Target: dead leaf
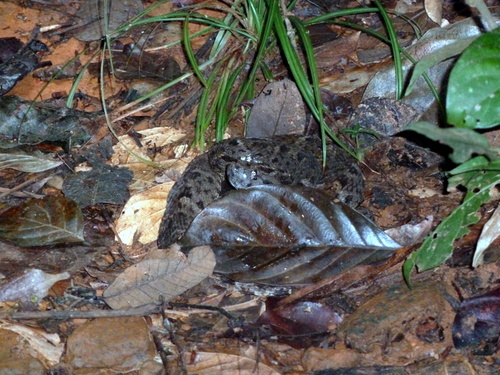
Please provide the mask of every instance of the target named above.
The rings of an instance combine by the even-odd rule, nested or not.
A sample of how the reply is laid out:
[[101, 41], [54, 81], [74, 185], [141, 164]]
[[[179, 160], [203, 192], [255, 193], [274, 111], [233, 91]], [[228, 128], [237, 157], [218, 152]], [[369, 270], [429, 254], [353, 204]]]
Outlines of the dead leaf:
[[25, 270], [24, 274], [11, 280], [0, 287], [0, 301], [8, 301], [35, 302], [47, 296], [49, 290], [56, 282], [70, 277], [69, 273], [65, 272], [58, 274], [50, 274], [38, 269]]
[[[111, 164], [114, 165], [128, 168], [134, 175], [132, 183], [128, 186], [131, 192], [138, 191], [143, 191], [152, 187], [155, 185], [155, 179], [158, 174], [158, 165], [165, 170], [174, 169], [182, 172], [193, 158], [191, 157], [182, 157], [186, 152], [188, 145], [181, 142], [187, 136], [178, 130], [167, 127], [157, 127], [136, 132], [139, 134], [140, 146], [130, 135], [124, 135], [119, 137], [119, 142], [113, 148], [114, 153], [111, 159]], [[135, 155], [152, 162], [156, 164], [157, 166], [148, 165], [143, 161], [138, 159]]]
[[151, 374], [161, 373], [161, 371], [148, 372], [139, 370], [148, 362], [153, 361], [156, 351], [145, 318], [141, 317], [121, 317], [119, 318], [109, 318], [95, 319], [77, 327], [67, 340], [67, 348], [64, 360], [74, 368], [74, 373], [100, 374], [105, 373], [126, 374], [134, 373]]
[[332, 308], [320, 303], [307, 301], [302, 301], [280, 308], [274, 308], [272, 299], [267, 301], [266, 305], [266, 309], [259, 317], [255, 324], [268, 327], [275, 333], [283, 336], [280, 341], [288, 344], [295, 348], [307, 348], [322, 341], [325, 337], [327, 332], [333, 330], [342, 320], [339, 314]]
[[165, 204], [168, 194], [174, 183], [172, 182], [161, 184], [141, 193], [139, 193], [130, 198], [123, 209], [121, 215], [116, 223], [116, 230], [122, 242], [127, 245], [132, 245], [135, 238], [144, 245], [157, 239], [160, 224], [165, 208]]
[[0, 153], [0, 169], [6, 168], [10, 168], [25, 172], [30, 172], [32, 173], [41, 172], [52, 169], [62, 164], [62, 161], [50, 158], [40, 152], [36, 152], [32, 154], [29, 154], [19, 150], [11, 150], [9, 152], [5, 152]]
[[234, 190], [205, 208], [194, 220], [182, 240], [182, 245], [190, 246], [213, 245], [230, 247], [235, 245], [256, 246], [359, 246], [389, 248], [395, 249], [401, 247], [368, 219], [347, 205], [331, 202], [330, 197], [315, 189], [296, 186], [261, 185], [246, 189]]
[[467, 347], [471, 347], [475, 348], [480, 352], [486, 354], [488, 349], [494, 351], [500, 338], [500, 287], [497, 287], [484, 294], [467, 299], [462, 302], [453, 323], [452, 331], [453, 335], [453, 341], [456, 348], [461, 349]]
[[[481, 31], [474, 20], [470, 19], [465, 19], [447, 27], [441, 28], [434, 28], [425, 33], [424, 36], [406, 50], [417, 62], [426, 56], [454, 43], [459, 40], [479, 36]], [[366, 89], [362, 100], [364, 101], [370, 98], [393, 98], [395, 90], [395, 78], [394, 68], [392, 65], [380, 70], [372, 79]], [[415, 88], [411, 94], [405, 96], [405, 102], [422, 113], [428, 109], [436, 101], [424, 78], [419, 78], [416, 83]], [[441, 90], [444, 79], [447, 75], [454, 60], [448, 60], [440, 63], [427, 70], [427, 73], [438, 91]], [[407, 79], [407, 75], [411, 72], [413, 64], [405, 58], [403, 64], [404, 78]], [[461, 52], [457, 50], [457, 54]]]
[[484, 253], [487, 248], [500, 236], [500, 204], [495, 210], [493, 214], [483, 228], [480, 237], [477, 242], [476, 249], [474, 254], [472, 266], [476, 267], [483, 264]]
[[253, 106], [246, 128], [246, 137], [263, 138], [286, 134], [303, 134], [305, 128], [306, 120], [304, 105], [301, 95], [295, 83], [288, 79], [268, 84], [257, 98]]
[[400, 244], [404, 246], [409, 246], [414, 245], [421, 242], [427, 235], [431, 231], [433, 222], [433, 217], [434, 216], [430, 215], [420, 222], [415, 224], [406, 224], [401, 226], [397, 228], [391, 228], [385, 231], [388, 235]]
[[261, 185], [253, 188], [233, 191], [205, 208], [194, 220], [181, 241], [182, 246], [212, 245], [218, 262], [215, 270], [234, 280], [244, 282], [255, 282], [274, 285], [304, 285], [332, 276], [360, 264], [368, 264], [390, 257], [400, 246], [373, 223], [353, 209], [345, 205], [332, 203], [328, 197], [317, 190], [294, 186]]
[[215, 256], [209, 246], [201, 246], [192, 249], [187, 259], [181, 252], [171, 249], [170, 251], [160, 250], [151, 253], [139, 263], [128, 268], [121, 274], [115, 280], [104, 293], [105, 301], [111, 308], [116, 309], [141, 306], [145, 304], [159, 302], [161, 296], [167, 301], [196, 285], [211, 274], [215, 266]]
[[191, 353], [185, 353], [188, 372], [192, 374], [205, 375], [217, 374], [224, 375], [236, 374], [241, 375], [250, 375], [254, 374], [265, 375], [280, 375], [275, 370], [261, 362], [257, 362], [253, 359], [241, 356], [231, 354], [210, 352], [201, 352], [197, 351], [193, 359]]
[[89, 140], [90, 136], [87, 132], [82, 124], [87, 120], [93, 120], [94, 114], [63, 107], [63, 108], [40, 104], [33, 105], [32, 101], [23, 100], [15, 96], [4, 96], [0, 98], [0, 147], [9, 148], [16, 144], [21, 145], [25, 144], [30, 145], [46, 142], [67, 146], [69, 148], [82, 144]]
[[442, 19], [442, 15], [443, 7], [442, 0], [425, 0], [424, 3], [426, 12], [430, 19], [434, 22], [439, 25], [441, 25]]
[[63, 191], [66, 196], [72, 199], [82, 207], [86, 207], [100, 203], [119, 204], [123, 204], [129, 197], [128, 185], [132, 179], [132, 174], [128, 169], [111, 166], [95, 161], [92, 170], [80, 172], [68, 175], [64, 181], [63, 187]]
[[49, 196], [42, 199], [32, 200], [27, 201], [19, 206], [10, 208], [3, 212], [0, 218], [0, 237], [7, 239], [19, 246], [29, 247], [32, 246], [44, 246], [65, 243], [75, 243], [84, 241], [83, 234], [83, 217], [80, 209], [76, 203], [70, 199], [63, 196]]
[[[42, 329], [38, 329], [18, 324], [14, 324], [0, 319], [0, 329], [7, 330], [17, 333], [19, 335], [18, 342], [28, 343], [30, 354], [37, 358], [48, 367], [58, 364], [64, 350], [64, 345], [57, 334], [51, 334]], [[10, 347], [11, 351], [14, 347]], [[2, 336], [2, 342], [4, 337]], [[0, 352], [4, 352], [1, 349]]]
[[77, 16], [81, 21], [81, 26], [79, 31], [74, 34], [75, 38], [87, 42], [101, 39], [104, 35], [110, 35], [116, 29], [143, 10], [143, 5], [141, 1], [137, 0], [123, 0], [121, 1], [88, 1], [83, 4], [79, 11]]

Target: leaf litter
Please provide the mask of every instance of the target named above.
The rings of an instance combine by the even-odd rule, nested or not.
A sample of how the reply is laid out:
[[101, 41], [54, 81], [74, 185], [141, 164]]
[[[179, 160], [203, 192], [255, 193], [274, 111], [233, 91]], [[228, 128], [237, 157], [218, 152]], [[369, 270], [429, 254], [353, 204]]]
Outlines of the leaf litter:
[[[451, 313], [441, 315], [433, 310], [425, 310], [430, 295], [445, 307], [443, 296], [449, 297], [440, 289], [425, 289], [418, 298], [407, 297], [396, 293], [395, 303], [385, 308], [384, 313], [391, 312], [400, 307], [415, 306], [417, 313], [394, 319], [387, 325], [377, 324], [374, 328], [373, 324], [366, 327], [367, 339], [354, 336], [336, 337], [337, 332], [348, 332], [344, 329], [337, 331], [337, 320], [332, 320], [318, 329], [322, 339], [313, 343], [299, 339], [286, 341], [286, 337], [269, 327], [269, 325], [280, 326], [293, 335], [303, 332], [310, 336], [311, 331], [316, 331], [317, 327], [310, 326], [307, 318], [317, 315], [318, 319], [328, 316], [339, 316], [341, 320], [352, 315], [357, 309], [361, 316], [366, 308], [365, 303], [373, 298], [384, 303], [389, 303], [393, 297], [391, 286], [403, 284], [399, 275], [400, 265], [396, 264], [392, 270], [379, 271], [377, 282], [360, 282], [356, 284], [355, 276], [349, 286], [339, 293], [337, 289], [333, 288], [321, 297], [317, 297], [321, 303], [296, 300], [287, 306], [280, 304], [276, 306], [272, 303], [272, 298], [267, 298], [266, 306], [259, 302], [261, 297], [248, 300], [241, 293], [236, 284], [227, 283], [225, 279], [214, 276], [207, 277], [209, 267], [201, 266], [207, 270], [203, 273], [197, 273], [202, 282], [178, 297], [171, 299], [169, 305], [166, 301], [172, 298], [162, 290], [146, 291], [147, 299], [136, 298], [133, 282], [125, 283], [125, 287], [114, 297], [126, 306], [131, 301], [138, 304], [147, 301], [157, 301], [163, 299], [164, 305], [164, 313], [168, 310], [167, 316], [160, 314], [149, 315], [148, 320], [149, 326], [141, 319], [132, 321], [116, 318], [109, 320], [95, 319], [91, 323], [102, 322], [100, 326], [90, 324], [69, 319], [58, 325], [60, 332], [71, 339], [73, 330], [84, 326], [88, 327], [87, 333], [81, 338], [76, 339], [70, 344], [75, 353], [82, 348], [95, 348], [94, 354], [87, 354], [70, 359], [67, 351], [66, 358], [60, 361], [61, 354], [41, 367], [62, 371], [68, 367], [79, 368], [86, 367], [92, 358], [96, 359], [94, 366], [102, 366], [121, 371], [130, 370], [119, 366], [124, 363], [123, 356], [131, 354], [130, 350], [126, 349], [126, 342], [137, 342], [144, 345], [131, 351], [134, 353], [144, 354], [144, 362], [140, 359], [132, 365], [148, 373], [154, 373], [160, 369], [151, 364], [150, 354], [158, 350], [159, 354], [168, 351], [172, 356], [165, 361], [174, 373], [191, 372], [211, 373], [224, 371], [240, 373], [259, 371], [259, 373], [282, 373], [312, 371], [338, 367], [341, 362], [344, 367], [374, 367], [373, 364], [391, 366], [394, 371], [409, 371], [414, 370], [409, 363], [423, 359], [435, 356], [437, 352], [444, 355], [443, 344], [439, 344], [439, 332], [442, 327], [447, 344], [449, 341], [450, 331], [443, 316], [450, 317]], [[457, 193], [452, 193], [448, 199], [441, 196], [439, 183], [434, 180], [430, 190], [438, 193], [425, 198], [423, 194], [419, 203], [415, 203], [416, 197], [415, 192], [423, 191], [422, 182], [429, 182], [432, 178], [419, 170], [426, 171], [418, 156], [411, 152], [400, 152], [409, 146], [388, 142], [368, 154], [367, 163], [373, 169], [372, 162], [383, 160], [382, 163], [406, 163], [413, 169], [408, 180], [412, 184], [404, 186], [405, 192], [412, 191], [414, 195], [405, 195], [394, 185], [387, 170], [375, 168], [381, 185], [370, 185], [371, 194], [367, 199], [376, 209], [374, 216], [379, 226], [386, 228], [409, 223], [414, 224], [433, 214], [438, 220], [450, 211], [448, 206], [456, 202]], [[125, 163], [119, 159], [111, 164], [115, 166], [126, 166], [133, 170], [134, 186], [129, 185], [131, 192], [135, 193], [146, 189], [144, 196], [140, 198], [139, 202], [143, 201], [144, 206], [137, 206], [129, 200], [130, 205], [122, 217], [129, 219], [123, 227], [113, 228], [119, 236], [124, 233], [122, 228], [134, 228], [134, 212], [138, 213], [135, 220], [142, 225], [141, 229], [133, 229], [127, 238], [125, 248], [118, 249], [116, 243], [104, 246], [105, 252], [94, 252], [89, 259], [81, 263], [80, 269], [71, 269], [71, 282], [84, 286], [100, 294], [107, 285], [102, 281], [112, 279], [117, 275], [124, 275], [123, 269], [130, 266], [129, 262], [123, 263], [118, 251], [134, 258], [145, 248], [150, 254], [155, 250], [153, 245], [147, 243], [154, 235], [140, 237], [147, 232], [147, 227], [154, 223], [154, 217], [147, 221], [150, 211], [142, 209], [148, 205], [147, 200], [161, 200], [155, 198], [156, 190], [151, 189], [160, 178], [166, 178], [154, 167], [141, 174], [141, 164], [131, 157]], [[88, 119], [93, 126], [80, 128], [76, 122], [76, 128], [72, 123], [67, 127], [63, 126], [59, 129], [52, 127], [47, 128], [36, 125], [32, 130], [24, 128], [28, 133], [23, 134], [24, 138], [19, 138], [20, 128], [16, 123], [12, 133], [5, 129], [6, 137], [2, 137], [3, 147], [11, 147], [13, 142], [25, 143], [28, 148], [35, 144], [43, 150], [54, 151], [54, 144], [61, 144], [63, 149], [56, 149], [64, 158], [64, 152], [75, 152], [74, 146], [95, 142], [89, 137], [97, 134], [96, 127], [101, 127], [100, 134], [108, 130], [98, 121], [94, 121], [96, 117], [82, 112], [69, 113], [69, 120], [75, 113], [77, 119]], [[101, 245], [113, 238], [106, 234], [108, 240], [103, 240], [112, 220], [106, 219], [109, 212], [116, 217], [127, 195], [118, 195], [118, 200], [111, 203], [86, 197], [91, 203], [83, 212], [85, 220], [85, 239], [92, 242], [101, 235]], [[497, 270], [487, 263], [477, 270], [481, 275], [481, 279], [460, 267], [452, 268], [444, 266], [434, 272], [432, 277], [424, 275], [418, 277], [417, 281], [423, 284], [438, 279], [449, 285], [451, 280], [463, 290], [468, 290], [468, 281], [473, 280], [492, 280]], [[340, 41], [335, 48], [336, 52], [351, 51], [339, 57], [337, 66], [352, 84], [351, 88], [346, 88], [343, 92], [353, 92], [360, 79], [351, 79], [356, 74], [367, 72], [373, 74], [374, 69], [366, 63], [366, 56], [377, 56], [378, 60], [383, 55], [375, 47], [361, 59], [355, 60], [360, 66], [352, 63], [356, 48], [345, 48]], [[69, 296], [60, 291], [67, 284], [62, 280], [62, 287], [57, 285], [49, 292], [49, 297], [40, 302], [39, 308], [47, 310], [56, 307], [62, 310], [84, 305], [84, 309], [102, 309], [102, 301], [86, 295], [82, 292], [78, 296], [74, 295], [70, 298], [79, 298], [70, 302]], [[189, 159], [179, 162], [174, 161], [180, 156], [174, 150], [179, 144], [161, 149], [165, 142], [159, 139], [150, 143], [145, 147], [138, 146], [136, 150], [153, 162], [160, 162], [159, 157], [166, 151], [167, 160], [173, 160], [164, 164], [171, 168], [188, 164]], [[56, 246], [51, 254], [44, 248], [43, 256], [57, 263], [57, 257], [61, 258], [61, 264], [65, 264], [70, 255], [78, 256], [80, 249], [88, 245], [84, 243], [77, 247], [63, 242]], [[118, 121], [115, 125], [124, 140], [132, 147], [135, 141], [126, 132], [130, 126], [139, 128], [145, 124], [138, 121]], [[166, 275], [160, 273], [155, 276], [160, 283], [166, 279], [169, 286], [165, 288], [168, 292], [172, 286], [179, 291], [191, 286], [182, 279], [172, 283]], [[172, 264], [168, 266], [183, 270], [189, 274], [193, 264], [185, 260], [185, 255], [177, 254]], [[146, 274], [160, 265], [164, 266], [163, 260], [154, 260], [153, 264], [147, 263], [150, 259], [145, 258], [132, 266], [145, 265]], [[452, 370], [452, 362], [444, 358], [434, 363], [433, 370], [441, 371]], [[102, 349], [109, 343], [118, 344], [113, 351], [118, 355], [112, 358], [120, 359], [115, 363], [105, 362], [110, 353]], [[64, 118], [66, 114], [56, 111], [48, 116], [43, 117], [39, 124], [50, 123], [54, 119]], [[461, 356], [459, 362], [466, 366], [479, 366], [477, 358]], [[16, 180], [26, 179], [25, 172], [14, 172], [9, 169], [1, 172], [3, 176], [15, 176]], [[273, 320], [256, 322], [264, 309], [274, 315]], [[418, 322], [415, 327], [417, 334], [406, 327], [400, 328], [399, 323], [403, 321]], [[310, 347], [309, 354], [315, 353], [320, 356], [311, 362], [304, 354], [304, 348]], [[217, 309], [209, 310], [210, 305], [224, 307], [233, 314], [224, 315]], [[110, 338], [115, 329], [122, 326], [126, 332], [118, 337]], [[80, 107], [87, 105], [91, 108], [90, 102], [83, 98], [77, 101]], [[327, 77], [330, 72], [326, 68], [323, 80], [325, 84], [335, 79]], [[100, 337], [100, 345], [91, 344], [91, 340], [98, 333]], [[424, 349], [418, 353], [407, 350], [408, 345]], [[128, 327], [141, 326], [141, 336]], [[22, 362], [30, 364], [32, 360], [40, 362], [38, 358], [29, 357]], [[186, 302], [196, 306], [196, 310], [182, 307]], [[365, 169], [367, 179], [374, 178], [372, 171]], [[362, 272], [378, 265], [357, 267]], [[388, 159], [380, 159], [381, 149], [388, 155]], [[163, 126], [178, 126], [159, 119]], [[17, 253], [11, 252], [21, 259], [22, 249], [16, 249]], [[19, 201], [9, 201], [9, 206], [19, 206]], [[429, 347], [428, 340], [434, 337], [438, 340]], [[120, 185], [122, 193], [129, 184], [125, 182]], [[362, 323], [354, 323], [353, 328], [355, 333]], [[136, 273], [131, 280], [143, 280]], [[43, 192], [53, 192], [53, 188], [45, 187]], [[352, 272], [353, 275], [358, 275], [358, 281], [362, 279], [361, 273]], [[351, 38], [351, 43], [358, 40], [359, 34]], [[467, 246], [466, 239], [456, 246]], [[159, 130], [152, 130], [151, 135], [160, 134]], [[363, 20], [368, 24], [373, 21], [368, 17]], [[22, 86], [22, 82], [12, 90], [17, 93], [18, 87]], [[321, 352], [316, 346], [328, 347]], [[353, 96], [353, 102], [358, 103], [360, 99]], [[487, 288], [489, 284], [483, 281], [482, 287]], [[246, 322], [241, 323], [241, 317], [246, 317]], [[152, 115], [147, 110], [141, 114]], [[152, 335], [157, 345], [154, 349]], [[142, 245], [138, 245], [137, 239], [141, 239]], [[373, 334], [372, 328], [380, 330]], [[300, 316], [304, 314], [306, 319], [301, 320]], [[2, 333], [1, 338], [7, 338], [6, 334]], [[317, 298], [306, 294], [306, 298]], [[53, 305], [48, 305], [49, 301], [55, 301]], [[182, 301], [180, 305], [173, 305], [178, 301]], [[352, 349], [345, 348], [347, 342]], [[69, 163], [72, 167], [76, 158]], [[339, 360], [328, 362], [334, 357]], [[56, 167], [59, 172], [63, 165]], [[277, 341], [288, 342], [288, 344], [282, 344]], [[29, 76], [24, 82], [30, 82]], [[24, 255], [23, 262], [29, 256]], [[429, 366], [420, 368], [429, 370]], [[23, 12], [30, 12], [27, 7]], [[6, 212], [4, 206], [1, 213]], [[176, 284], [184, 284], [181, 288]], [[78, 154], [84, 154], [79, 149]], [[131, 155], [125, 152], [123, 156]], [[389, 293], [383, 293], [389, 288]], [[401, 173], [396, 169], [395, 174]], [[329, 62], [331, 58], [323, 60]], [[384, 82], [391, 82], [386, 78]], [[438, 334], [433, 336], [434, 330]], [[366, 347], [362, 346], [366, 340]], [[349, 362], [349, 358], [356, 358]], [[90, 86], [88, 92], [93, 90]], [[96, 174], [95, 181], [99, 178]], [[391, 206], [396, 208], [391, 211]], [[205, 264], [200, 260], [200, 265]], [[111, 100], [117, 100], [117, 96]], [[30, 104], [20, 103], [26, 106]], [[97, 355], [103, 354], [103, 358]], [[9, 243], [10, 247], [15, 246]], [[5, 2], [2, 6], [7, 6]], [[69, 175], [66, 170], [65, 175]], [[402, 180], [404, 185], [406, 180]], [[174, 278], [178, 276], [174, 273]]]

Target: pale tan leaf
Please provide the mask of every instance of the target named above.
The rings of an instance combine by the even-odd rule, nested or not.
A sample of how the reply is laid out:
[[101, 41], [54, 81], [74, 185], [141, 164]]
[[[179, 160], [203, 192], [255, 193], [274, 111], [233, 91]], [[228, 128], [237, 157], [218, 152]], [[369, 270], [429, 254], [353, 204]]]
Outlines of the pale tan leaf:
[[500, 204], [493, 214], [483, 228], [479, 239], [477, 243], [476, 248], [473, 259], [472, 266], [477, 267], [483, 263], [484, 251], [488, 248], [491, 243], [497, 239], [500, 235]]
[[[114, 153], [111, 160], [112, 164], [120, 166], [137, 163], [141, 163], [129, 151], [129, 150], [148, 160], [156, 162], [161, 162], [172, 158], [173, 157], [164, 156], [160, 153], [156, 153], [153, 160], [151, 157], [151, 150], [154, 148], [163, 147], [171, 143], [177, 142], [183, 139], [186, 135], [178, 130], [165, 127], [157, 127], [136, 132], [141, 136], [140, 141], [142, 148], [130, 135], [123, 135], [118, 138], [119, 142], [113, 147]], [[182, 147], [175, 151], [174, 159], [181, 157], [184, 151]]]
[[421, 222], [414, 224], [405, 224], [399, 227], [385, 230], [386, 235], [387, 234], [398, 243], [404, 246], [410, 246], [418, 243], [422, 241], [432, 229], [433, 219], [434, 219], [432, 215], [425, 217]]
[[150, 303], [158, 302], [161, 296], [167, 301], [193, 287], [212, 274], [215, 264], [215, 256], [209, 245], [192, 248], [187, 259], [184, 254], [177, 250], [172, 249], [168, 251], [160, 250], [152, 252], [140, 262], [128, 268], [121, 274], [115, 280], [104, 293], [106, 303], [114, 309], [135, 307]]
[[279, 373], [267, 365], [254, 359], [236, 355], [222, 353], [208, 352], [197, 352], [194, 360], [190, 357], [192, 353], [185, 353], [187, 363], [188, 363], [187, 367], [190, 374], [207, 375], [215, 374], [224, 375], [253, 375], [257, 374], [262, 375], [279, 375]]
[[168, 194], [174, 182], [161, 184], [141, 193], [139, 193], [131, 197], [124, 207], [120, 216], [116, 223], [116, 230], [122, 242], [127, 245], [132, 245], [135, 238], [144, 245], [157, 239], [159, 227], [166, 205]]
[[367, 84], [375, 73], [376, 72], [371, 72], [364, 69], [355, 69], [341, 76], [331, 76], [323, 78], [320, 82], [320, 86], [333, 92], [338, 93], [349, 93]]
[[159, 169], [151, 165], [148, 165], [134, 156], [131, 152], [148, 161], [153, 162], [164, 170], [174, 169], [180, 172], [183, 171], [192, 159], [192, 157], [182, 157], [185, 153], [187, 149], [189, 140], [182, 142], [186, 135], [178, 130], [164, 127], [160, 127], [139, 131], [141, 147], [130, 135], [124, 135], [119, 138], [119, 142], [113, 147], [114, 153], [111, 160], [111, 165], [117, 165], [128, 168], [134, 175], [133, 181], [128, 188], [132, 192], [148, 189], [155, 185], [155, 179], [158, 175]]
[[432, 21], [439, 25], [441, 25], [442, 19], [442, 9], [443, 7], [442, 0], [425, 0], [424, 3], [425, 9], [427, 14]]

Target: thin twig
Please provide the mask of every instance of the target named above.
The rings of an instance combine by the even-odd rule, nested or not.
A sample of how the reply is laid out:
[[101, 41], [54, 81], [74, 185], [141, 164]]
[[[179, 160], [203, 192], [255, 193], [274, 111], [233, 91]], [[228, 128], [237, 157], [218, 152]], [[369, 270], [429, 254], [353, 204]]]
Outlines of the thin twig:
[[80, 311], [69, 310], [65, 311], [35, 311], [17, 312], [4, 314], [0, 314], [0, 319], [22, 320], [37, 319], [48, 319], [65, 320], [78, 318], [81, 319], [106, 318], [121, 317], [150, 315], [160, 313], [162, 309], [161, 305], [153, 304], [145, 305], [128, 309], [112, 310], [102, 310]]
[[22, 189], [43, 178], [48, 176], [49, 173], [42, 173], [33, 177], [18, 185], [13, 188], [9, 189], [5, 192], [1, 194], [0, 195], [0, 199], [1, 199], [9, 195], [14, 192], [16, 192]]

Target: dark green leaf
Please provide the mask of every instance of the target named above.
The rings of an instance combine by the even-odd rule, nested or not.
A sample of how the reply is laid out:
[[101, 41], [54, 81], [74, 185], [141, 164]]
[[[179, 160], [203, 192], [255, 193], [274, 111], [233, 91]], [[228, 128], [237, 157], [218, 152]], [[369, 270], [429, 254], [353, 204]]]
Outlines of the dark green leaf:
[[475, 129], [481, 129], [490, 128], [500, 124], [500, 27], [490, 32], [482, 35], [467, 48], [457, 62], [451, 72], [449, 82], [447, 96], [447, 114], [449, 123], [457, 126]]
[[471, 158], [475, 154], [488, 156], [491, 160], [499, 156], [490, 146], [487, 138], [471, 129], [463, 128], [441, 128], [431, 123], [425, 122], [419, 122], [408, 125], [405, 129], [417, 132], [431, 139], [447, 145], [454, 149], [450, 155], [450, 159], [457, 164], [463, 163]]
[[28, 247], [33, 246], [41, 246], [65, 243], [70, 243], [83, 242], [83, 219], [81, 211], [75, 202], [68, 198], [61, 196], [51, 196], [41, 199], [28, 201], [19, 206], [10, 208], [2, 213], [0, 219], [0, 237], [7, 239], [20, 246]]

